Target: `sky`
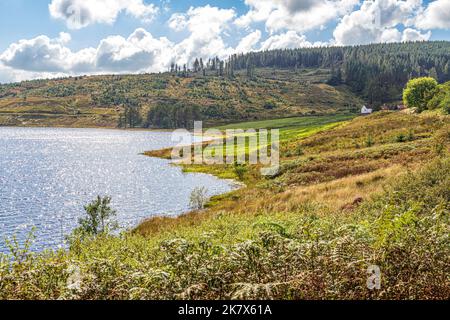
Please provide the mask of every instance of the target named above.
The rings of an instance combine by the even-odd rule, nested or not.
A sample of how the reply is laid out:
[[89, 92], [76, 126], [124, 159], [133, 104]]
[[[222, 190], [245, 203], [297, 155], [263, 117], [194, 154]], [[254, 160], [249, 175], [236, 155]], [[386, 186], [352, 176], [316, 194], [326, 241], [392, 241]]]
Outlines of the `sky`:
[[168, 70], [171, 63], [190, 64], [198, 57], [205, 59], [217, 56], [223, 59], [235, 53], [273, 49], [415, 41], [450, 40], [450, 0], [196, 0], [188, 1], [176, 0], [0, 0], [0, 83], [5, 83], [40, 78], [81, 75], [162, 72]]

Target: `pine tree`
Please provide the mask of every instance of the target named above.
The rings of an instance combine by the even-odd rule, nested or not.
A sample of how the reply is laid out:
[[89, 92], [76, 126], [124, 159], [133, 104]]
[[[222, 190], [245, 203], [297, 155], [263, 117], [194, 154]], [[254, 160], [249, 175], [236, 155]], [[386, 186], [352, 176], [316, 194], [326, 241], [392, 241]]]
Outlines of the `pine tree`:
[[253, 63], [251, 58], [249, 57], [247, 60], [246, 66], [247, 70], [247, 77], [252, 78], [253, 78], [254, 74], [254, 68]]
[[450, 62], [447, 62], [445, 65], [443, 72], [444, 74], [444, 81], [449, 81], [450, 79]]
[[200, 64], [198, 58], [196, 58], [193, 66], [195, 74], [196, 73], [200, 70]]
[[435, 67], [434, 67], [430, 69], [429, 74], [430, 77], [435, 79], [438, 80], [439, 80], [438, 74]]

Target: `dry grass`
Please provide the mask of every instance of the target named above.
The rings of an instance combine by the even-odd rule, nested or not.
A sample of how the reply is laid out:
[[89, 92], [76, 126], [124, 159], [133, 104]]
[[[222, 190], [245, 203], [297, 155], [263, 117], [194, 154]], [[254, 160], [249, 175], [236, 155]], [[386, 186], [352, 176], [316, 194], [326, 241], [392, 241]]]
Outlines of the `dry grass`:
[[324, 208], [324, 212], [331, 213], [339, 213], [340, 209], [353, 204], [356, 199], [360, 198], [364, 201], [368, 200], [374, 195], [383, 191], [383, 185], [392, 181], [406, 172], [405, 168], [399, 165], [394, 165], [390, 167], [359, 175], [354, 175], [329, 182], [291, 188], [285, 192], [271, 196], [259, 201], [253, 210], [258, 211], [268, 211], [285, 212], [296, 211], [303, 205], [308, 202], [312, 202], [320, 204]]
[[[274, 179], [266, 180], [257, 174], [258, 168], [253, 166], [247, 176], [247, 187], [227, 195], [213, 198], [209, 209], [201, 212], [192, 212], [177, 218], [154, 218], [144, 222], [136, 230], [143, 235], [153, 235], [159, 232], [167, 232], [181, 227], [198, 225], [222, 212], [245, 215], [256, 215], [260, 212], [294, 212], [302, 208], [307, 203], [321, 204], [321, 213], [332, 215], [354, 210], [361, 204], [361, 200], [354, 202], [361, 197], [364, 202], [383, 190], [383, 186], [408, 171], [414, 171], [435, 156], [435, 136], [444, 136], [444, 144], [449, 151], [450, 138], [444, 134], [449, 131], [450, 118], [443, 116], [415, 115], [382, 112], [369, 117], [360, 117], [342, 126], [302, 138], [292, 138], [282, 143], [281, 149], [292, 148], [298, 144], [304, 146], [305, 156], [282, 158], [282, 173]], [[225, 166], [185, 166], [186, 170], [210, 173], [219, 176], [229, 174], [229, 168]], [[377, 142], [371, 147], [354, 146], [354, 141], [363, 141], [367, 136], [367, 132], [372, 132]], [[414, 140], [406, 142], [395, 142], [396, 135], [414, 130]], [[171, 149], [161, 151], [151, 152], [151, 156], [169, 156]]]

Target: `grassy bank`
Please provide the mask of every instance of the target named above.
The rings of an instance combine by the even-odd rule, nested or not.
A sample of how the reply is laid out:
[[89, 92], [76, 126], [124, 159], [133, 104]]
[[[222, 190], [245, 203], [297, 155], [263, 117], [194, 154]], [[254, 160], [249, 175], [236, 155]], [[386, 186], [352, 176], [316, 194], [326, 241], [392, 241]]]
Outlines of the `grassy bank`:
[[[257, 175], [258, 168], [250, 166], [243, 180], [249, 182], [247, 187], [214, 199], [207, 210], [194, 212], [175, 219], [160, 217], [144, 222], [136, 230], [117, 237], [107, 236], [80, 242], [74, 241], [70, 250], [37, 254], [18, 250], [12, 251], [16, 261], [4, 256], [0, 261], [0, 298], [30, 298], [53, 299], [62, 298], [101, 299], [251, 299], [260, 298], [283, 299], [450, 299], [450, 242], [449, 238], [450, 182], [450, 121], [448, 116], [430, 115], [413, 115], [386, 112], [345, 122], [306, 136], [292, 134], [290, 130], [308, 130], [304, 127], [286, 126], [289, 137], [281, 143], [282, 167], [279, 175], [269, 179]], [[369, 290], [366, 285], [368, 276], [367, 270], [370, 265], [379, 266], [381, 273], [381, 290]]]
[[[154, 230], [166, 229], [166, 222], [169, 230], [175, 224], [200, 220], [212, 212], [223, 211], [232, 212], [285, 211], [294, 210], [306, 200], [315, 199], [339, 208], [352, 203], [357, 198], [369, 199], [372, 194], [380, 191], [388, 180], [408, 171], [417, 169], [436, 156], [437, 150], [448, 148], [448, 133], [450, 121], [448, 116], [432, 115], [413, 115], [391, 112], [381, 112], [368, 117], [360, 117], [351, 121], [341, 122], [337, 118], [332, 124], [332, 118], [302, 119], [303, 125], [293, 129], [281, 128], [281, 138], [286, 130], [291, 135], [290, 139], [282, 140], [280, 148], [281, 154], [281, 170], [277, 176], [269, 179], [262, 177], [257, 166], [247, 166], [247, 172], [242, 179], [248, 187], [223, 196], [212, 198], [213, 208], [205, 214], [194, 213], [178, 219], [155, 218], [144, 223], [137, 229], [143, 234], [147, 234]], [[224, 178], [238, 179], [232, 165], [183, 165], [184, 171], [209, 173]], [[147, 155], [170, 158], [170, 149], [147, 153]], [[322, 130], [317, 130], [317, 121], [322, 121]], [[312, 129], [304, 123], [314, 122]], [[248, 124], [233, 126], [247, 128]], [[296, 118], [282, 121], [297, 121]], [[298, 133], [310, 132], [306, 136]]]
[[[356, 116], [353, 115], [344, 115], [311, 116], [309, 117], [297, 117], [276, 119], [260, 121], [254, 121], [242, 123], [225, 125], [225, 126], [214, 127], [211, 129], [217, 129], [225, 134], [226, 130], [236, 130], [238, 129], [246, 131], [249, 129], [279, 129], [280, 133], [280, 141], [282, 145], [289, 141], [294, 141], [308, 137], [323, 131], [327, 131], [342, 125]], [[190, 165], [181, 165], [185, 173], [186, 172], [208, 173], [224, 179], [233, 179], [237, 180], [240, 178], [236, 175], [234, 165], [198, 165], [192, 164]], [[171, 159], [172, 155], [172, 148], [150, 151], [144, 154], [148, 156], [167, 159]], [[249, 168], [251, 173], [245, 175], [244, 179], [246, 183], [253, 183], [261, 178], [257, 172], [256, 167]], [[245, 150], [236, 150], [236, 155], [243, 152], [248, 159], [249, 153], [248, 140]], [[211, 142], [204, 143], [204, 149], [211, 144]], [[251, 134], [244, 133], [248, 138]]]

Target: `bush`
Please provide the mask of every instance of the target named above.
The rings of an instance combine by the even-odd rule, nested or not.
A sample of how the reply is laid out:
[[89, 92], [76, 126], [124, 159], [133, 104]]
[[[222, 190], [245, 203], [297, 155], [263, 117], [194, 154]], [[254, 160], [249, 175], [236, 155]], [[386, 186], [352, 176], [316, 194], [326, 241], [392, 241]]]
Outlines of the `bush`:
[[437, 82], [434, 78], [424, 77], [410, 80], [407, 85], [403, 93], [403, 98], [404, 104], [410, 108], [416, 108], [420, 113], [428, 108], [428, 104], [437, 92], [438, 86]]
[[446, 126], [439, 130], [433, 137], [433, 145], [432, 143], [433, 149], [435, 154], [439, 157], [445, 156], [446, 152], [446, 146], [450, 141], [450, 126]]
[[203, 210], [208, 200], [208, 192], [206, 188], [204, 187], [200, 187], [202, 188], [195, 188], [192, 192], [190, 196], [190, 208], [193, 210]]
[[244, 180], [245, 176], [248, 171], [247, 167], [245, 165], [241, 165], [236, 163], [234, 165], [234, 172], [236, 176], [237, 176], [240, 181]]
[[407, 134], [403, 133], [399, 133], [395, 138], [395, 142], [400, 143], [406, 142], [409, 141], [414, 141], [415, 138], [414, 133], [412, 130], [409, 130]]
[[302, 146], [301, 144], [297, 144], [294, 151], [294, 155], [299, 156], [300, 156], [304, 155], [304, 151]]
[[264, 108], [268, 110], [271, 110], [277, 108], [277, 104], [273, 101], [268, 101], [264, 104]]
[[397, 135], [395, 139], [395, 143], [396, 142], [400, 143], [408, 141], [407, 140], [407, 136], [403, 133], [401, 133]]
[[408, 135], [406, 137], [407, 141], [414, 141], [415, 139], [414, 131], [411, 129], [408, 131]]
[[437, 92], [428, 104], [428, 109], [437, 109], [441, 108], [446, 114], [450, 114], [450, 82], [447, 82], [447, 83], [440, 85], [437, 91]]
[[367, 137], [366, 141], [365, 143], [366, 147], [370, 147], [374, 146], [375, 143], [373, 139], [372, 134], [369, 134]]
[[447, 102], [443, 108], [443, 110], [446, 114], [450, 114], [450, 100], [448, 101]]
[[96, 200], [84, 207], [86, 216], [79, 219], [79, 228], [75, 230], [75, 233], [80, 233], [84, 235], [91, 236], [96, 236], [100, 234], [106, 234], [117, 229], [118, 225], [114, 219], [116, 215], [116, 211], [110, 208], [111, 198], [106, 196], [102, 198], [99, 195]]

